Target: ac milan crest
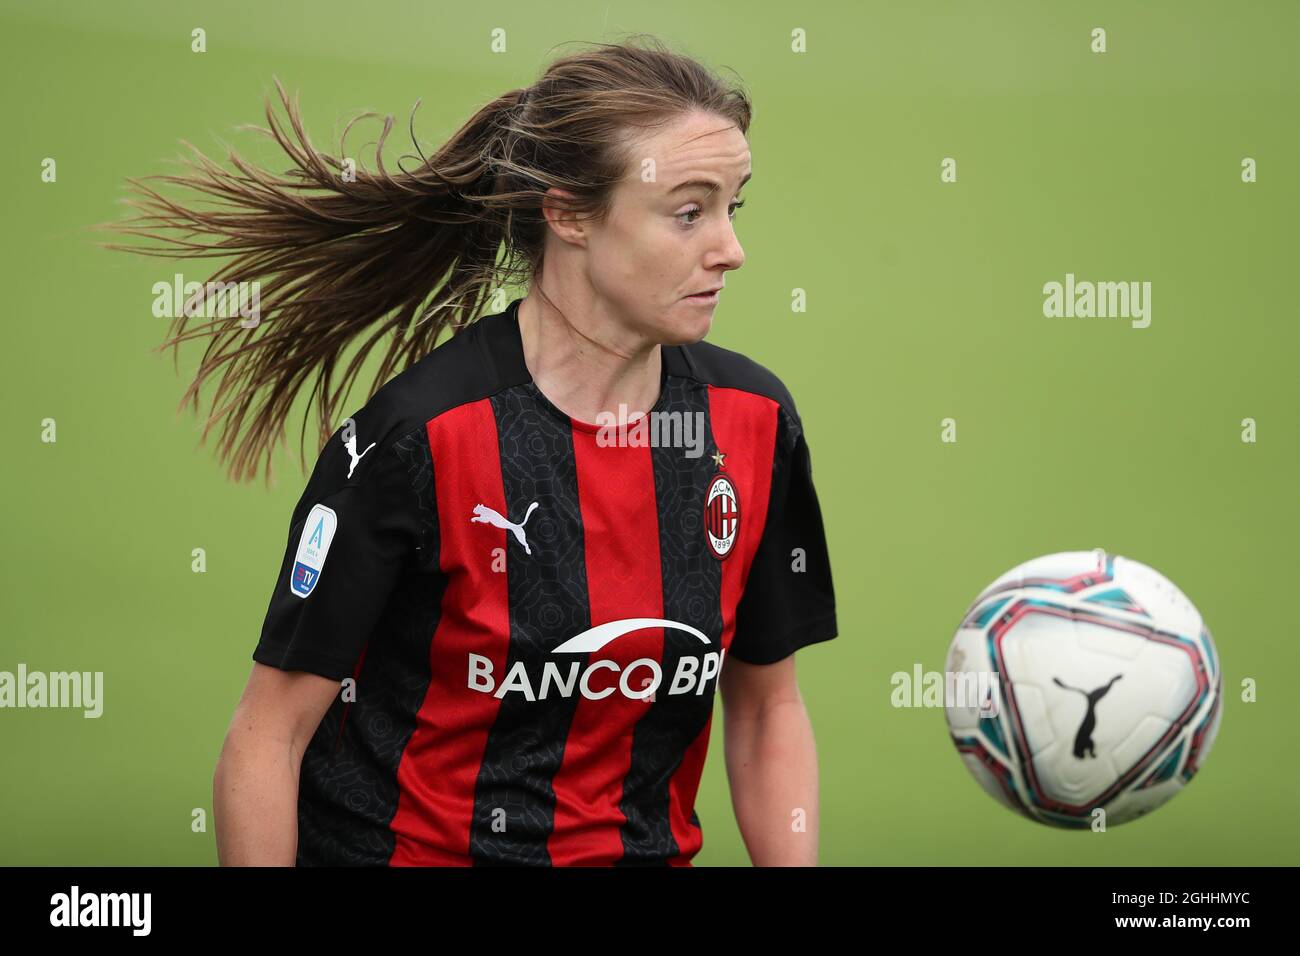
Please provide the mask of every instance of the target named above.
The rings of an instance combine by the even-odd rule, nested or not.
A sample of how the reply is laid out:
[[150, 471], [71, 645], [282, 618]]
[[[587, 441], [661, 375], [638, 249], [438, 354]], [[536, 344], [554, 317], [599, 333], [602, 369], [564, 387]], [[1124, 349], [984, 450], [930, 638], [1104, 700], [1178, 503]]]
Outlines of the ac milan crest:
[[740, 508], [737, 490], [731, 478], [722, 472], [714, 476], [707, 492], [704, 507], [704, 521], [706, 541], [713, 556], [721, 561], [731, 553], [737, 538], [740, 516]]

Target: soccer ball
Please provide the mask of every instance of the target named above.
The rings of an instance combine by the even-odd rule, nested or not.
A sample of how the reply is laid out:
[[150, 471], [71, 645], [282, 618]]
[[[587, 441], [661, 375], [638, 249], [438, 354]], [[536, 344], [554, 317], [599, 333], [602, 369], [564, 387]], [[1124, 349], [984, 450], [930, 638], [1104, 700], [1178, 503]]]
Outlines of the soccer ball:
[[[947, 660], [950, 694], [945, 707], [952, 738], [966, 766], [983, 788], [1002, 804], [1038, 822], [1068, 828], [1090, 828], [1102, 807], [1106, 826], [1130, 821], [1165, 803], [1191, 780], [1211, 749], [1221, 721], [1221, 666], [1212, 638], [1196, 608], [1174, 584], [1147, 565], [1098, 550], [1052, 554], [1026, 562], [998, 578], [973, 601], [952, 641]], [[953, 688], [980, 687], [979, 694], [952, 695]]]

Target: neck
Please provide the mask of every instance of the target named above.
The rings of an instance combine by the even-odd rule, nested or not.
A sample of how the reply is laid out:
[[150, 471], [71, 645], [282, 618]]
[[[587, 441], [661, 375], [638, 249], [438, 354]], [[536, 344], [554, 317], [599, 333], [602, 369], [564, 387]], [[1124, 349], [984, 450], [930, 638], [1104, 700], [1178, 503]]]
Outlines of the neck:
[[576, 303], [547, 291], [548, 301], [540, 297], [534, 287], [519, 305], [517, 314], [525, 362], [535, 384], [550, 402], [566, 414], [582, 422], [594, 425], [602, 411], [617, 415], [621, 404], [626, 406], [628, 421], [648, 412], [659, 398], [662, 360], [660, 345], [616, 324], [596, 301]]

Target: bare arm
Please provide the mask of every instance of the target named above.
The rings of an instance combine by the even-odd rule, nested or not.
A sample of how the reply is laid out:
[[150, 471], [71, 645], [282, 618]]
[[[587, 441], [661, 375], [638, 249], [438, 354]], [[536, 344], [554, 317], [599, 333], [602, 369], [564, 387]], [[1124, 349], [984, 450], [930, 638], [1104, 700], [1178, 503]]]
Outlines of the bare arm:
[[256, 662], [235, 712], [215, 770], [213, 785], [213, 811], [219, 864], [223, 866], [294, 866], [297, 852], [297, 797], [302, 755], [339, 689], [341, 682], [303, 671], [284, 671]]
[[795, 678], [794, 655], [770, 665], [752, 665], [733, 658], [726, 661], [720, 680], [724, 711], [725, 757], [736, 820], [754, 866], [814, 866], [817, 862], [818, 832], [818, 768], [811, 724]]

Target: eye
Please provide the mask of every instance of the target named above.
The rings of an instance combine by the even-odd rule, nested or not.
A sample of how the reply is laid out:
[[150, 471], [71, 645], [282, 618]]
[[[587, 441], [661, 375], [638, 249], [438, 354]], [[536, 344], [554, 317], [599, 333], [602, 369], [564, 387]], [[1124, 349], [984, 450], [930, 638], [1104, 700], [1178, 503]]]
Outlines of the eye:
[[[683, 221], [683, 225], [689, 226], [693, 225], [696, 220], [684, 221], [683, 217], [690, 216], [698, 216], [702, 214], [703, 210], [697, 205], [693, 205], [690, 208], [676, 215], [676, 218]], [[735, 212], [745, 204], [744, 200], [733, 201], [729, 206], [729, 219], [734, 219]]]

